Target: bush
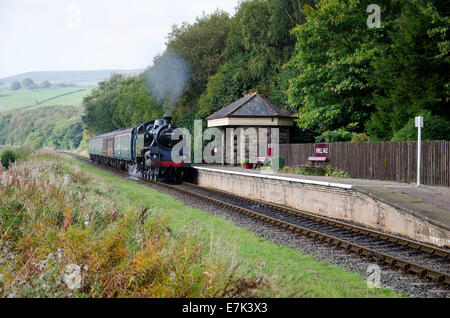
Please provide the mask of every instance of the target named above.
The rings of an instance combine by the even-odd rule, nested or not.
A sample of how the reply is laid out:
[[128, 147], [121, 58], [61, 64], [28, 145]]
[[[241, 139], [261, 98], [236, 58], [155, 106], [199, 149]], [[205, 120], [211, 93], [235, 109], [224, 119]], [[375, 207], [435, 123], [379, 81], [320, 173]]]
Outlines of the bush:
[[352, 133], [343, 128], [339, 128], [341, 129], [330, 131], [326, 131], [316, 138], [315, 140], [317, 143], [322, 142], [347, 142], [351, 141], [352, 137]]
[[[159, 207], [137, 204], [129, 206], [116, 199], [115, 189], [101, 179], [86, 173], [77, 166], [47, 150], [43, 150], [30, 156], [0, 175], [0, 258], [6, 253], [11, 256], [4, 259], [0, 267], [3, 277], [0, 281], [0, 297], [176, 297], [180, 298], [217, 297], [254, 297], [253, 294], [266, 288], [261, 279], [248, 279], [235, 272], [233, 263], [229, 261], [229, 253], [223, 252], [223, 244], [211, 246], [203, 243], [201, 235], [187, 227], [185, 232], [174, 232], [169, 228], [168, 217]], [[67, 279], [68, 273], [72, 273], [72, 279]]]
[[327, 165], [325, 168], [319, 167], [302, 167], [292, 168], [288, 166], [284, 166], [280, 171], [283, 173], [297, 174], [315, 176], [330, 176], [336, 178], [350, 178], [349, 174], [345, 171], [340, 169], [338, 170], [334, 170], [331, 165]]
[[352, 133], [351, 143], [352, 142], [368, 142], [369, 140], [369, 136], [365, 133]]
[[[422, 129], [422, 140], [450, 140], [450, 121], [442, 117], [438, 116], [431, 115], [430, 113], [425, 113], [427, 114], [423, 114], [424, 120], [424, 126]], [[395, 133], [391, 141], [413, 141], [417, 140], [417, 129], [415, 126], [415, 119], [411, 118], [404, 127]]]
[[15, 162], [17, 158], [15, 152], [11, 149], [6, 149], [2, 151], [0, 155], [1, 161], [1, 165], [7, 169], [9, 168], [10, 163], [11, 163]]
[[343, 179], [344, 178], [350, 178], [349, 174], [345, 171], [340, 169], [336, 170], [333, 169], [332, 166], [328, 165], [327, 166], [325, 170], [325, 176], [331, 176], [331, 177]]

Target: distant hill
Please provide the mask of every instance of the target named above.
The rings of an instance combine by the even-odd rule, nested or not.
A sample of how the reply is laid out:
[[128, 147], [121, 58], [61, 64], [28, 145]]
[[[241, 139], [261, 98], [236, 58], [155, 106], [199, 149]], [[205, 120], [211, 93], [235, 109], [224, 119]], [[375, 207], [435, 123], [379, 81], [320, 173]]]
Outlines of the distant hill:
[[98, 70], [76, 71], [48, 71], [28, 72], [11, 76], [10, 77], [0, 78], [0, 83], [1, 81], [5, 85], [11, 84], [12, 82], [17, 81], [21, 82], [24, 78], [28, 78], [32, 79], [35, 83], [39, 83], [45, 80], [48, 80], [53, 83], [64, 82], [76, 82], [81, 84], [83, 82], [88, 82], [92, 85], [96, 82], [109, 78], [112, 73], [120, 73], [128, 75], [132, 75], [140, 73], [146, 69], [136, 69], [134, 70]]

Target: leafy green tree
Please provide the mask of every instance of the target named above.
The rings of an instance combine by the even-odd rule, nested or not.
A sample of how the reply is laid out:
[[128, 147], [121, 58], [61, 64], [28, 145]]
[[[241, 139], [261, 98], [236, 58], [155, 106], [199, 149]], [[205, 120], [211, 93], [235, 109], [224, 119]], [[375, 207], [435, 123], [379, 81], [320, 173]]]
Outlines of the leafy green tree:
[[282, 67], [291, 57], [294, 51], [295, 37], [290, 32], [296, 25], [304, 22], [303, 8], [308, 5], [315, 7], [316, 1], [284, 0], [254, 0], [241, 2], [235, 17], [233, 17], [231, 29], [228, 35], [225, 51], [227, 61], [219, 70], [217, 74], [210, 78], [206, 88], [199, 101], [199, 116], [203, 118], [239, 98], [245, 93], [256, 90], [281, 105], [285, 104], [286, 98], [282, 91], [287, 89], [290, 71], [283, 71]]
[[150, 93], [146, 84], [146, 74], [144, 73], [137, 76], [128, 78], [125, 81], [117, 98], [117, 106], [116, 111], [114, 114], [114, 122], [121, 127], [126, 127], [139, 124], [153, 119], [160, 118], [164, 115], [160, 106]]
[[44, 146], [53, 146], [59, 149], [69, 149], [77, 146], [82, 136], [83, 130], [81, 119], [82, 111], [82, 107], [76, 106], [50, 106], [12, 111], [0, 114], [0, 144], [21, 145], [25, 145], [32, 150], [36, 150]]
[[[389, 140], [394, 136], [404, 135], [403, 125], [421, 112], [427, 110], [434, 114], [450, 120], [450, 109], [448, 103], [449, 91], [448, 87], [450, 70], [450, 62], [448, 49], [449, 41], [445, 40], [449, 19], [442, 18], [448, 8], [444, 8], [441, 1], [418, 0], [414, 1], [403, 0], [399, 2], [401, 7], [399, 13], [387, 26], [386, 32], [389, 40], [385, 45], [381, 46], [381, 52], [375, 58], [373, 63], [374, 71], [372, 78], [375, 86], [374, 100], [376, 105], [376, 110], [367, 126], [370, 135], [379, 140]], [[396, 134], [401, 129], [402, 133]]]
[[121, 122], [115, 122], [115, 118], [117, 121], [117, 116], [112, 116], [116, 113], [117, 103], [117, 98], [125, 81], [125, 77], [121, 74], [112, 74], [110, 79], [98, 83], [98, 86], [91, 91], [91, 94], [83, 98], [83, 105], [85, 109], [85, 113], [83, 117], [83, 121], [91, 134], [95, 135], [121, 128]]
[[57, 149], [73, 149], [78, 147], [82, 139], [83, 127], [82, 123], [81, 118], [77, 117], [72, 118], [60, 121], [57, 123], [50, 136], [48, 142], [50, 146], [53, 146]]
[[16, 81], [14, 81], [11, 85], [11, 91], [15, 91], [21, 89], [21, 85], [20, 82]]
[[191, 69], [191, 75], [188, 90], [192, 90], [192, 93], [198, 96], [203, 92], [209, 77], [215, 74], [218, 68], [224, 61], [224, 52], [226, 38], [231, 26], [231, 20], [228, 14], [222, 11], [217, 11], [212, 14], [203, 16], [197, 19], [195, 23], [191, 25], [184, 23], [179, 26], [173, 26], [171, 31], [168, 36], [167, 49], [176, 52], [185, 58]]
[[51, 84], [48, 80], [44, 80], [40, 85], [41, 88], [47, 88], [51, 87]]
[[362, 131], [364, 122], [368, 119], [374, 107], [372, 99], [373, 86], [370, 80], [372, 73], [371, 63], [377, 51], [377, 44], [382, 36], [382, 30], [368, 28], [366, 24], [368, 14], [366, 9], [370, 1], [352, 0], [346, 1], [336, 0], [320, 1], [316, 9], [309, 7], [304, 10], [307, 22], [296, 27], [293, 33], [297, 35], [296, 53], [287, 67], [297, 75], [290, 80], [288, 92], [289, 102], [291, 109], [296, 109], [297, 122], [300, 128], [314, 131], [318, 133], [328, 130], [336, 130], [351, 124], [356, 125], [358, 131]]
[[28, 78], [24, 78], [22, 81], [22, 88], [30, 88], [34, 83], [34, 81], [32, 79]]
[[225, 62], [225, 57], [224, 52], [227, 38], [231, 25], [231, 20], [228, 14], [222, 11], [215, 11], [214, 13], [201, 16], [195, 23], [191, 24], [184, 23], [178, 26], [174, 26], [168, 37], [167, 50], [175, 52], [184, 58], [189, 68], [189, 76], [186, 82], [186, 86], [182, 95], [176, 104], [173, 114], [175, 123], [181, 126], [188, 127], [192, 126], [193, 120], [198, 117], [196, 115], [198, 108], [198, 99], [205, 89], [209, 78], [215, 74], [220, 66]]
[[[450, 140], [450, 120], [447, 119], [441, 116], [431, 115], [431, 112], [427, 111], [420, 113], [424, 118], [424, 126], [422, 129], [422, 140]], [[417, 140], [417, 129], [415, 126], [415, 119], [411, 118], [402, 128], [395, 133], [391, 140], [394, 141], [413, 141]]]
[[11, 149], [4, 149], [0, 154], [1, 161], [1, 165], [7, 169], [8, 169], [10, 164], [16, 161], [16, 156], [13, 150]]
[[251, 90], [250, 79], [246, 71], [246, 67], [248, 59], [242, 54], [238, 54], [228, 61], [225, 65], [221, 67], [217, 73], [209, 79], [206, 90], [201, 96], [199, 100], [199, 106], [198, 115], [202, 118], [204, 118], [230, 103], [242, 97], [245, 92]]

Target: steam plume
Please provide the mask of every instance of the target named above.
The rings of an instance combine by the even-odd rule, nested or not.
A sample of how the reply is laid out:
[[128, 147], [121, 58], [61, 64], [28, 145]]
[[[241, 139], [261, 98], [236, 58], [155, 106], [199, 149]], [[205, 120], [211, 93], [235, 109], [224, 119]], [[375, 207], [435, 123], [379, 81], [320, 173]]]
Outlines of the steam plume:
[[173, 112], [175, 104], [183, 93], [189, 77], [190, 69], [188, 65], [182, 57], [173, 51], [165, 51], [162, 55], [155, 57], [153, 66], [148, 69], [148, 83], [153, 96], [156, 98], [159, 103], [163, 105], [164, 114], [170, 116]]

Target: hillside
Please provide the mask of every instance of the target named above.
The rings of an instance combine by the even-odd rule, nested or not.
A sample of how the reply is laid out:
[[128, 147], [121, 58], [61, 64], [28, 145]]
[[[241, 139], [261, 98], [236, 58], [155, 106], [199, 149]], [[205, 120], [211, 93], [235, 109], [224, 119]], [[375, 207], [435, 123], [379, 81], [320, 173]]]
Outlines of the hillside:
[[3, 78], [0, 78], [0, 82], [2, 82], [6, 85], [8, 85], [15, 81], [21, 82], [24, 78], [28, 78], [32, 79], [35, 83], [39, 83], [45, 80], [52, 82], [70, 82], [74, 83], [85, 82], [91, 82], [87, 84], [92, 86], [92, 82], [98, 82], [108, 78], [113, 73], [122, 73], [128, 75], [132, 75], [137, 74], [143, 71], [145, 69], [137, 69], [135, 70], [97, 70], [75, 71], [48, 71], [28, 72], [15, 75]]
[[52, 88], [34, 89], [33, 90], [27, 89], [23, 89], [15, 91], [9, 91], [0, 93], [0, 112], [22, 108], [27, 108], [35, 106], [71, 105], [81, 105], [83, 97], [91, 93], [92, 87], [50, 87]]
[[82, 106], [48, 106], [36, 108], [12, 111], [0, 113], [0, 145], [21, 145], [26, 144], [30, 146], [34, 149], [44, 146], [51, 146], [60, 149], [70, 149], [78, 147], [82, 138], [83, 129], [81, 121], [82, 110]]

